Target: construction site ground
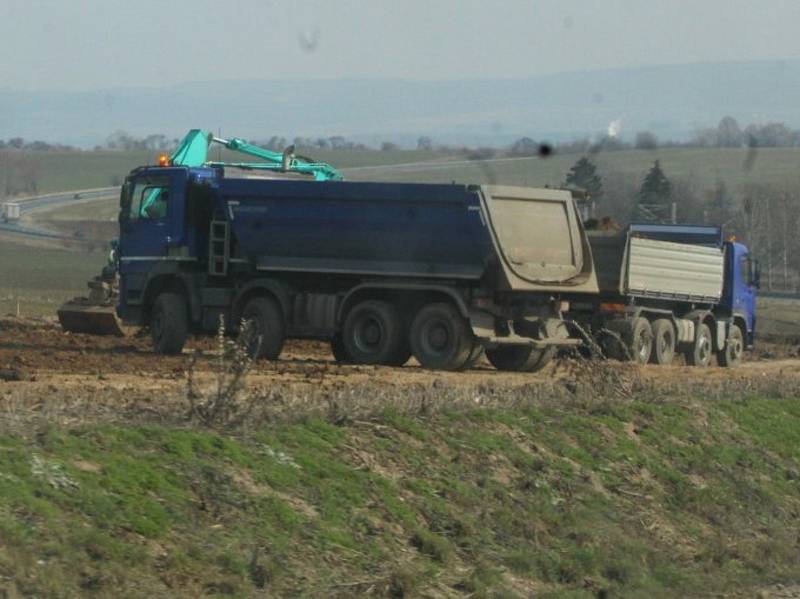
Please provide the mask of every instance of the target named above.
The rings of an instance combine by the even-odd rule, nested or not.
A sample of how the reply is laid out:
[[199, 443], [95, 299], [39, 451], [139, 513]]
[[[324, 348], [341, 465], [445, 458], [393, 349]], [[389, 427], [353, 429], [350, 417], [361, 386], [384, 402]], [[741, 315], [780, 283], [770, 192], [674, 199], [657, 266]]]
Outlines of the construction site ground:
[[[158, 398], [180, 395], [185, 389], [189, 363], [199, 380], [216, 371], [219, 352], [215, 337], [193, 337], [180, 356], [153, 355], [146, 330], [130, 337], [103, 337], [63, 332], [54, 319], [0, 319], [0, 401], [24, 397], [36, 402], [45, 402], [54, 397], [48, 390], [59, 390], [58, 397], [73, 393], [88, 398], [98, 395], [146, 393]], [[467, 388], [485, 385], [528, 386], [563, 378], [573, 370], [570, 366], [574, 359], [558, 359], [539, 373], [513, 373], [497, 371], [483, 360], [472, 370], [461, 372], [428, 371], [421, 368], [412, 360], [402, 368], [339, 364], [334, 361], [326, 341], [289, 340], [279, 361], [255, 363], [247, 377], [247, 389], [259, 392], [277, 389], [300, 391], [304, 389], [340, 389], [355, 385], [374, 385], [384, 388], [435, 384]], [[679, 356], [672, 366], [626, 367], [635, 370], [637, 376], [653, 384], [690, 383], [715, 387], [723, 381], [774, 378], [800, 378], [800, 346], [789, 340], [779, 342], [763, 342], [735, 369], [688, 367]]]

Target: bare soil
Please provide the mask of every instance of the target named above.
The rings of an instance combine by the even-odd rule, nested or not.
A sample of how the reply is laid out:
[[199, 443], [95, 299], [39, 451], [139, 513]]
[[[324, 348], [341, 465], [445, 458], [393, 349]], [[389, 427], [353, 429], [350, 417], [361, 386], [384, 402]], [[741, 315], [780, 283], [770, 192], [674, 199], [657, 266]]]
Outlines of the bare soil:
[[[192, 338], [181, 356], [158, 356], [153, 354], [147, 334], [124, 338], [93, 336], [63, 332], [54, 320], [0, 319], [0, 401], [17, 400], [46, 403], [53, 396], [95, 397], [101, 395], [107, 401], [117, 394], [121, 397], [143, 396], [162, 397], [180, 395], [186, 388], [186, 374], [193, 356], [197, 357], [194, 372], [200, 381], [213, 375], [218, 357], [215, 340], [207, 337]], [[427, 387], [440, 385], [449, 389], [477, 389], [488, 386], [527, 387], [575, 377], [576, 371], [591, 371], [593, 367], [570, 360], [556, 360], [541, 372], [532, 374], [499, 372], [483, 361], [470, 371], [454, 373], [423, 370], [412, 360], [402, 368], [336, 364], [326, 342], [293, 340], [287, 343], [280, 361], [258, 363], [248, 375], [248, 387], [261, 391], [291, 389], [295, 392], [345, 389], [367, 386], [385, 390], [414, 386]], [[712, 389], [740, 381], [742, 385], [778, 379], [800, 379], [800, 360], [796, 345], [765, 342], [738, 369], [713, 368], [700, 369], [682, 365], [637, 367], [619, 364], [619, 369], [647, 382], [664, 385], [691, 384]]]

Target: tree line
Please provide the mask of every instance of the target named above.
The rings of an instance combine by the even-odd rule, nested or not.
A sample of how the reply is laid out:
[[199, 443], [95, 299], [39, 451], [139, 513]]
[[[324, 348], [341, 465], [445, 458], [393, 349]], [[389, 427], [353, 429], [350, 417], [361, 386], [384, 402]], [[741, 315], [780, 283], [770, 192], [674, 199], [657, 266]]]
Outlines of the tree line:
[[796, 233], [800, 228], [800, 178], [779, 183], [746, 183], [732, 190], [724, 180], [718, 179], [710, 188], [701, 186], [693, 177], [670, 177], [658, 159], [636, 179], [613, 171], [600, 173], [590, 156], [584, 155], [575, 162], [565, 176], [562, 186], [581, 191], [577, 201], [588, 227], [622, 227], [631, 222], [674, 222], [682, 224], [702, 224], [720, 226], [726, 236], [732, 235], [746, 243], [762, 265], [762, 289], [800, 292], [800, 237]]

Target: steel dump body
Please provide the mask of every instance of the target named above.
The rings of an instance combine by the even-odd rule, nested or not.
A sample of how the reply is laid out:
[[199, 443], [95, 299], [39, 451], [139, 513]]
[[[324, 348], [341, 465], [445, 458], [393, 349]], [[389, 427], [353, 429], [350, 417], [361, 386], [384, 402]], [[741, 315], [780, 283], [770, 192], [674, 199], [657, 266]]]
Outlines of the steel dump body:
[[719, 303], [722, 295], [724, 282], [724, 252], [722, 246], [710, 246], [649, 239], [629, 232], [612, 236], [590, 233], [589, 237], [593, 252], [600, 290], [605, 295], [658, 298], [658, 299], [711, 304]]
[[590, 250], [568, 192], [509, 187], [332, 182], [266, 181], [227, 179], [219, 189], [236, 243], [235, 257], [253, 263], [259, 271], [323, 273], [369, 276], [453, 279], [467, 281], [489, 280], [497, 291], [537, 292], [566, 290], [596, 293]]

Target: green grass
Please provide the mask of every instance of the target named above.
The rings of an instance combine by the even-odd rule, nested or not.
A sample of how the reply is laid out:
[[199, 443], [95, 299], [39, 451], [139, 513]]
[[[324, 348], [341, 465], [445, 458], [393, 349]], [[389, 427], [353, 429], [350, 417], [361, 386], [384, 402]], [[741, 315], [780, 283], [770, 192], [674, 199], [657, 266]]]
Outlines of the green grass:
[[0, 435], [0, 590], [8, 580], [18, 594], [71, 596], [91, 592], [123, 596], [216, 594], [234, 596], [353, 596], [367, 591], [390, 596], [451, 593], [509, 597], [591, 597], [604, 588], [611, 596], [646, 597], [694, 596], [748, 589], [800, 577], [794, 520], [800, 501], [800, 408], [795, 400], [746, 397], [707, 404], [670, 400], [606, 403], [602, 409], [578, 401], [527, 408], [448, 412], [422, 419], [389, 411], [372, 424], [337, 426], [315, 419], [265, 427], [245, 437], [159, 426], [84, 425], [74, 429], [46, 428], [29, 437]]
[[107, 261], [107, 251], [101, 250], [90, 253], [81, 250], [53, 249], [33, 247], [7, 241], [0, 241], [0, 315], [16, 313], [17, 302], [19, 301], [21, 316], [55, 315], [55, 309], [65, 300], [77, 295], [87, 295], [86, 282], [99, 273]]

